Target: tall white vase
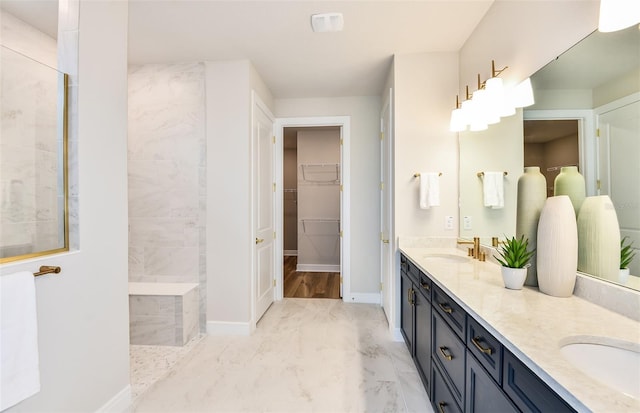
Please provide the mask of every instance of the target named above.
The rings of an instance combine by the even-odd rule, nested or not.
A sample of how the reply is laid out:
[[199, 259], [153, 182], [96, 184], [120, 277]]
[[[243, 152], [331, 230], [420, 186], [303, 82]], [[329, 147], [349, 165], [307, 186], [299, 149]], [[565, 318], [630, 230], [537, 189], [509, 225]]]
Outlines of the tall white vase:
[[567, 297], [572, 295], [575, 286], [578, 256], [578, 246], [577, 225], [573, 205], [569, 197], [565, 195], [548, 197], [540, 215], [537, 236], [537, 273], [540, 292], [557, 297]]
[[[518, 179], [517, 190], [516, 236], [518, 238], [524, 236], [528, 241], [529, 249], [533, 250], [537, 248], [537, 233], [539, 217], [547, 197], [546, 190], [546, 179], [544, 175], [540, 173], [540, 168], [536, 166], [524, 168], [524, 174]], [[534, 286], [538, 286], [537, 276], [536, 253], [532, 256], [530, 261], [531, 265], [528, 269], [525, 285]]]
[[608, 195], [599, 196], [587, 197], [583, 203], [580, 209], [577, 221], [578, 233], [578, 270], [583, 272], [615, 282], [619, 282], [620, 268], [620, 231], [616, 211]]
[[571, 200], [575, 212], [574, 216], [577, 217], [581, 206], [586, 196], [586, 190], [585, 179], [579, 172], [577, 166], [569, 166], [565, 167], [562, 167], [559, 175], [554, 180], [554, 196], [563, 195], [567, 195]]

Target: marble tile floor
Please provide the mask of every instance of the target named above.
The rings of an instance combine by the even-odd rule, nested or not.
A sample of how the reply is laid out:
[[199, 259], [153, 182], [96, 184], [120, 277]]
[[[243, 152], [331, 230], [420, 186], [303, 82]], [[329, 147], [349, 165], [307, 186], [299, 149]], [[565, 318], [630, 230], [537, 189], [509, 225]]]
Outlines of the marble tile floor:
[[345, 304], [340, 300], [287, 298], [273, 304], [259, 323], [255, 332], [249, 337], [227, 336], [207, 336], [193, 344], [193, 348], [176, 363], [167, 374], [134, 399], [131, 412], [433, 412], [415, 367], [404, 344], [391, 340], [384, 314], [379, 306], [366, 304]]

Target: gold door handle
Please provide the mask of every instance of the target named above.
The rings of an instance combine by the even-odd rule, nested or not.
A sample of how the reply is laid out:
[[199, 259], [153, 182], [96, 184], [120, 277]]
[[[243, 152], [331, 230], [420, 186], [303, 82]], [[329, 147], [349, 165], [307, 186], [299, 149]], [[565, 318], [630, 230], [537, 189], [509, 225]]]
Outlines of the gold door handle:
[[257, 238], [255, 240], [256, 245], [257, 244], [262, 243], [264, 240], [265, 239]]
[[442, 355], [446, 360], [450, 361], [453, 359], [453, 355], [452, 355], [447, 347], [441, 346], [439, 349]]
[[493, 351], [492, 352], [492, 348], [486, 348], [481, 346], [480, 341], [483, 339], [479, 336], [477, 336], [472, 338], [472, 342], [478, 350], [485, 354], [491, 355]]
[[389, 240], [387, 238], [386, 240], [384, 239], [381, 241], [385, 244], [389, 244]]

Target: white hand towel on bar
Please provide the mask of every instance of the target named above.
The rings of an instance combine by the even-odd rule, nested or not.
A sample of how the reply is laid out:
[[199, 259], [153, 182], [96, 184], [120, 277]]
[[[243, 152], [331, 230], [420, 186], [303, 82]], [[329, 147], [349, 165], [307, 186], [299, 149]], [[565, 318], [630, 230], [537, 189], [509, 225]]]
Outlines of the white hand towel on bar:
[[500, 209], [504, 207], [504, 172], [484, 172], [483, 183], [484, 206], [494, 209]]
[[419, 201], [421, 209], [428, 209], [433, 206], [440, 206], [439, 173], [424, 172], [420, 172], [420, 188]]
[[34, 275], [30, 272], [19, 272], [0, 276], [0, 295], [1, 299], [0, 326], [1, 333], [0, 342], [1, 367], [0, 380], [0, 410], [4, 410], [18, 403], [40, 391], [39, 361], [37, 331], [36, 301]]

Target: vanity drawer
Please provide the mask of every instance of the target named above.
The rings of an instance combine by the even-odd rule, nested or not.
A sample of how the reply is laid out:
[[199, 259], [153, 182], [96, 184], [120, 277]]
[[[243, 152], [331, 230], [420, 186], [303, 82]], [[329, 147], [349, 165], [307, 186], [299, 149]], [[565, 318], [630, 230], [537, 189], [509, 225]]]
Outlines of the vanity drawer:
[[527, 367], [513, 355], [508, 351], [504, 351], [503, 386], [503, 390], [511, 399], [522, 412], [551, 412], [558, 413], [575, 411], [559, 396], [552, 390], [536, 375]]
[[474, 413], [489, 412], [494, 413], [517, 413], [519, 411], [513, 403], [503, 392], [498, 384], [488, 375], [486, 370], [482, 367], [473, 355], [469, 354], [467, 357], [465, 407], [465, 412]]
[[407, 262], [408, 264], [408, 268], [407, 272], [410, 278], [412, 278], [415, 283], [418, 283], [420, 279], [420, 272], [421, 272], [416, 265], [412, 262], [408, 260]]
[[432, 356], [434, 360], [434, 364], [438, 364], [442, 369], [442, 374], [447, 380], [452, 393], [459, 405], [462, 405], [464, 400], [465, 378], [465, 371], [466, 349], [463, 343], [452, 330], [439, 314], [432, 312], [433, 336], [433, 341]]
[[437, 312], [442, 316], [461, 340], [465, 340], [466, 312], [453, 300], [437, 286], [433, 285], [433, 292], [432, 303]]
[[472, 317], [467, 317], [467, 337], [466, 344], [469, 350], [477, 359], [487, 371], [494, 380], [500, 385], [502, 384], [502, 369], [503, 347], [498, 340], [494, 337], [476, 321]]
[[433, 392], [432, 401], [435, 412], [440, 413], [462, 413], [462, 412], [457, 403], [455, 398], [447, 386], [443, 377], [438, 367], [434, 366], [432, 369]]
[[405, 255], [403, 254], [401, 254], [400, 259], [400, 268], [402, 273], [407, 274], [408, 270], [408, 261], [409, 261]]
[[431, 280], [424, 272], [420, 271], [419, 276], [420, 276], [418, 285], [419, 289], [428, 301], [431, 302], [432, 289], [433, 289]]

